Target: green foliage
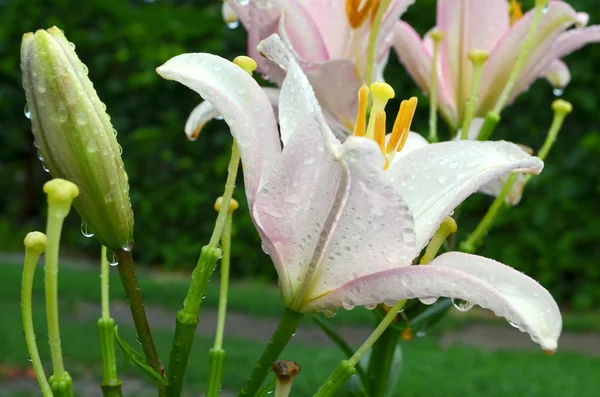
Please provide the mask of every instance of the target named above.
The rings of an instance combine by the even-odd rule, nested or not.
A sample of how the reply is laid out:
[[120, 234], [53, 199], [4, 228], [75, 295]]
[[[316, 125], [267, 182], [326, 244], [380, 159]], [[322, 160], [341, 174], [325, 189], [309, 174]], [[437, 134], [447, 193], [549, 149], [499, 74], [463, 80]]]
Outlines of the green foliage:
[[[164, 81], [153, 70], [176, 53], [197, 51], [212, 52], [230, 59], [245, 52], [245, 34], [242, 28], [230, 31], [222, 21], [219, 0], [114, 1], [92, 0], [77, 3], [77, 10], [70, 0], [14, 0], [0, 3], [0, 111], [3, 129], [0, 139], [0, 201], [4, 214], [0, 222], [0, 249], [21, 249], [24, 231], [43, 228], [44, 196], [40, 187], [47, 177], [36, 158], [29, 121], [22, 115], [25, 99], [20, 80], [19, 53], [21, 35], [26, 32], [58, 25], [77, 46], [79, 56], [89, 68], [90, 76], [107, 108], [117, 131], [131, 185], [131, 197], [135, 214], [135, 254], [144, 262], [190, 269], [195, 264], [201, 248], [208, 240], [217, 214], [211, 209], [215, 199], [222, 194], [231, 140], [225, 125], [220, 122], [210, 123], [196, 142], [190, 143], [184, 137], [183, 126], [188, 114], [199, 101], [196, 94], [182, 86]], [[563, 97], [574, 105], [542, 174], [532, 180], [520, 205], [504, 213], [487, 238], [481, 253], [525, 271], [551, 290], [558, 300], [568, 302], [576, 309], [589, 309], [600, 305], [600, 270], [598, 266], [600, 231], [600, 130], [596, 111], [600, 81], [595, 75], [594, 66], [600, 59], [600, 46], [589, 46], [566, 59], [574, 78]], [[552, 87], [540, 80], [505, 111], [493, 138], [512, 140], [539, 149], [551, 121]], [[259, 240], [249, 217], [242, 191], [240, 178], [235, 196], [243, 208], [235, 214], [231, 273], [236, 277], [253, 276], [272, 278], [275, 273], [268, 257], [261, 252]], [[399, 95], [391, 105], [397, 107], [399, 99], [416, 94], [421, 102], [412, 128], [425, 134], [427, 126], [427, 100], [414, 85], [392, 53], [386, 76]], [[490, 198], [477, 195], [467, 201], [459, 219], [460, 238], [472, 230], [491, 202]], [[435, 22], [435, 0], [419, 0], [404, 16], [423, 35]], [[81, 237], [78, 218], [74, 213], [65, 228], [64, 248], [97, 253], [97, 242]], [[571, 6], [592, 13], [592, 22], [600, 16], [600, 12], [582, 0], [572, 0]]]

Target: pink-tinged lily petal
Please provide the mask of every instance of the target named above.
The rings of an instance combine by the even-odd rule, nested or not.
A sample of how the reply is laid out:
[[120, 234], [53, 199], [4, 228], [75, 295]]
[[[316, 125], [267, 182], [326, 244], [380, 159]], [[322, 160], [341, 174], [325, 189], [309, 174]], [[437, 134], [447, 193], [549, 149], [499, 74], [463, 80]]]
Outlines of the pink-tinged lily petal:
[[197, 92], [208, 101], [222, 114], [238, 144], [244, 167], [244, 175], [247, 197], [251, 208], [258, 189], [273, 169], [281, 150], [276, 121], [269, 100], [257, 82], [243, 70], [234, 64], [220, 57], [211, 54], [193, 53], [175, 56], [156, 70], [165, 79], [178, 81]]
[[404, 299], [418, 298], [427, 299], [439, 297], [447, 297], [465, 300], [470, 304], [477, 305], [492, 310], [526, 333], [546, 351], [552, 352], [556, 350], [562, 327], [562, 320], [558, 306], [548, 291], [534, 280], [510, 267], [490, 259], [474, 255], [452, 252], [441, 255], [429, 264], [397, 268], [356, 279], [307, 304], [302, 310], [328, 310], [342, 306], [349, 308], [357, 306], [385, 303], [391, 304]]
[[345, 1], [335, 0], [302, 0], [301, 4], [314, 21], [319, 31], [328, 51], [329, 59], [338, 59], [343, 57], [350, 35], [351, 28], [345, 10]]
[[[392, 164], [397, 161], [401, 158], [414, 151], [425, 147], [429, 145], [429, 142], [421, 135], [415, 132], [410, 131], [404, 146], [400, 152], [395, 155], [393, 161], [392, 159]], [[385, 137], [391, 136], [391, 134], [387, 134], [389, 135]]]
[[[308, 61], [300, 57], [294, 50], [286, 36], [284, 35], [280, 37], [289, 52], [290, 50], [308, 78], [319, 100], [320, 105], [341, 124], [350, 130], [354, 122], [358, 102], [357, 95], [362, 83], [355, 65], [351, 60], [340, 59], [324, 62], [316, 62]], [[275, 52], [270, 49], [266, 38], [258, 47], [260, 52], [269, 58], [273, 57], [269, 53]], [[271, 66], [271, 70], [276, 69]]]
[[414, 151], [394, 162], [387, 170], [387, 174], [397, 190], [407, 202], [414, 216], [417, 241], [415, 256], [426, 245], [441, 223], [461, 202], [488, 182], [512, 171], [537, 174], [543, 169], [543, 163], [538, 157], [533, 157], [514, 144], [509, 142], [473, 141], [464, 140], [435, 143]]
[[590, 18], [588, 13], [582, 12], [577, 12], [576, 17], [576, 26], [579, 27], [584, 27], [588, 25], [589, 19]]
[[[560, 68], [560, 64], [556, 64], [555, 61], [579, 49], [588, 44], [600, 42], [600, 25], [594, 25], [587, 28], [576, 29], [570, 30], [561, 34], [555, 39], [542, 51], [536, 50], [528, 60], [524, 67], [524, 72], [521, 74], [513, 92], [510, 97], [509, 102], [513, 101], [519, 94], [527, 89], [537, 78], [546, 76], [546, 71], [554, 65]], [[563, 69], [557, 69], [561, 75], [559, 78], [568, 83], [568, 70], [565, 65]], [[559, 88], [564, 88], [566, 84], [565, 85]]]
[[[425, 44], [411, 26], [403, 21], [396, 22], [394, 33], [394, 48], [399, 59], [418, 86], [425, 92], [430, 92], [432, 55], [431, 51], [426, 48]], [[441, 69], [438, 71], [437, 86], [438, 98], [440, 110], [443, 113], [451, 120], [456, 120], [456, 107], [453, 102], [451, 88], [444, 79]]]
[[[213, 119], [221, 117], [220, 113], [214, 106], [207, 101], [203, 101], [192, 110], [186, 122], [184, 130], [187, 137], [191, 140], [196, 140], [207, 122]], [[270, 101], [276, 116], [278, 111], [279, 95], [279, 89], [275, 88], [265, 87], [262, 89]]]
[[[494, 107], [505, 85], [508, 80], [528, 31], [533, 17], [533, 10], [527, 13], [513, 26], [492, 51], [489, 58], [484, 67], [476, 113], [482, 117]], [[541, 70], [532, 74], [530, 69], [540, 64], [540, 60], [553, 44], [559, 34], [577, 21], [577, 14], [570, 5], [560, 1], [550, 1], [547, 11], [543, 15], [533, 40], [533, 50], [520, 73], [520, 77], [528, 75], [533, 76], [528, 81], [532, 81], [539, 76]], [[522, 92], [525, 81], [522, 81], [515, 85], [513, 92]], [[546, 64], [553, 60], [559, 57], [553, 57]]]
[[395, 189], [383, 170], [384, 160], [376, 143], [366, 138], [349, 137], [344, 144], [339, 162], [347, 174], [347, 198], [339, 208], [337, 219], [329, 233], [329, 238], [306, 298], [311, 300], [354, 279], [371, 273], [411, 264], [415, 243], [414, 222], [409, 206]]
[[552, 86], [561, 90], [565, 88], [569, 83], [571, 79], [571, 75], [568, 66], [563, 62], [559, 60], [554, 60], [549, 66], [543, 73], [543, 75]]
[[443, 32], [444, 37], [440, 45], [440, 58], [444, 80], [453, 86], [454, 100], [457, 107], [459, 119], [463, 118], [464, 106], [469, 94], [472, 75], [472, 67], [467, 57], [472, 50], [481, 50], [490, 51], [510, 26], [506, 0], [439, 0], [437, 11], [437, 27]]

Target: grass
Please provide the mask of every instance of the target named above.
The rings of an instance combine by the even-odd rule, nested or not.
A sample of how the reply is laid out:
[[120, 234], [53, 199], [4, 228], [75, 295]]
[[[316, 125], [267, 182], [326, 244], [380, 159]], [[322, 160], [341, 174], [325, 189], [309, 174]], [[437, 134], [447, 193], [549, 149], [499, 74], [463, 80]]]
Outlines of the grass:
[[[590, 397], [598, 395], [600, 359], [565, 353], [547, 357], [538, 351], [525, 352], [517, 351], [484, 352], [470, 347], [456, 347], [440, 352], [436, 338], [426, 337], [403, 343], [404, 366], [399, 383], [399, 395], [405, 397], [473, 397], [477, 396], [504, 397], [508, 395], [535, 397]], [[78, 301], [99, 301], [98, 277], [95, 271], [63, 267], [59, 273], [61, 304], [63, 350], [67, 368], [75, 378], [83, 377], [100, 380], [101, 366], [95, 321], [82, 321], [72, 316]], [[0, 329], [0, 363], [23, 368], [29, 365], [21, 328], [19, 302], [21, 270], [19, 266], [0, 265], [0, 308], [3, 320]], [[282, 358], [298, 361], [303, 368], [291, 393], [296, 397], [311, 396], [343, 357], [337, 349], [292, 342], [283, 353]], [[278, 316], [282, 309], [277, 289], [257, 283], [243, 283], [232, 286], [229, 309], [259, 316]], [[238, 391], [265, 345], [252, 341], [226, 338], [225, 347], [227, 352], [223, 385], [226, 390]], [[179, 277], [159, 277], [142, 273], [140, 279], [147, 304], [160, 305], [173, 311], [180, 308], [187, 286], [187, 279]], [[196, 394], [204, 390], [206, 375], [207, 351], [212, 345], [212, 338], [197, 338], [190, 360], [186, 388]], [[34, 311], [39, 348], [49, 371], [48, 349], [45, 336], [42, 272], [38, 271], [35, 284]], [[342, 312], [334, 319], [336, 324], [359, 324], [373, 321], [370, 312], [355, 310], [350, 312]], [[169, 331], [157, 329], [153, 332], [162, 358], [167, 358], [172, 336]], [[119, 374], [124, 377], [139, 376], [137, 369], [125, 363], [119, 353]], [[112, 293], [113, 299], [124, 299], [115, 271]], [[216, 286], [211, 286], [204, 305], [216, 306]], [[119, 332], [129, 341], [135, 343], [134, 330], [123, 325]], [[5, 391], [0, 387], [0, 396]]]

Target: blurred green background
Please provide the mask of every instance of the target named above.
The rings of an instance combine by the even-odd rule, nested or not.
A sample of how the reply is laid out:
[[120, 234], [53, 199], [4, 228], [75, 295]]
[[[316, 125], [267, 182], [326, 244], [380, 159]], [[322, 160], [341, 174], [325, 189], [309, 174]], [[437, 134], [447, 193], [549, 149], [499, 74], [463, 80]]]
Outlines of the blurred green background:
[[[159, 78], [154, 69], [172, 56], [185, 52], [212, 52], [230, 59], [245, 52], [245, 32], [241, 27], [231, 31], [221, 19], [221, 1], [178, 0], [164, 1], [89, 0], [81, 3], [65, 0], [0, 0], [0, 117], [2, 125], [0, 136], [0, 250], [19, 251], [26, 231], [44, 228], [44, 197], [41, 186], [48, 178], [36, 157], [29, 121], [23, 115], [25, 99], [21, 84], [19, 52], [22, 33], [57, 24], [76, 45], [79, 56], [89, 67], [89, 75], [106, 105], [117, 130], [131, 184], [131, 197], [135, 214], [135, 252], [138, 262], [175, 269], [190, 269], [196, 262], [201, 246], [208, 241], [216, 215], [212, 208], [215, 198], [222, 193], [231, 140], [224, 122], [211, 122], [197, 141], [188, 142], [182, 130], [187, 116], [200, 99], [196, 94], [182, 86]], [[590, 46], [566, 58], [574, 79], [563, 95], [574, 107], [548, 160], [543, 173], [529, 184], [521, 205], [504, 214], [487, 238], [481, 253], [513, 266], [539, 280], [566, 309], [587, 310], [597, 307], [600, 302], [600, 199], [600, 142], [598, 105], [600, 84], [594, 69], [600, 61], [600, 46]], [[539, 148], [552, 118], [550, 105], [554, 98], [551, 87], [544, 81], [540, 81], [503, 113], [504, 119], [494, 136]], [[259, 240], [250, 220], [240, 187], [235, 196], [242, 204], [234, 224], [233, 277], [244, 278], [274, 279], [274, 271], [269, 259], [261, 250]], [[392, 54], [385, 76], [401, 98], [416, 94], [421, 101], [413, 126], [413, 130], [427, 132], [428, 101], [416, 88]], [[72, 214], [65, 229], [63, 253], [97, 255], [99, 247], [96, 241], [82, 237], [77, 214]], [[491, 202], [491, 198], [477, 195], [467, 201], [461, 214], [459, 238], [472, 230]], [[435, 24], [435, 0], [418, 0], [404, 17], [422, 34]], [[600, 10], [583, 0], [569, 2], [576, 8], [590, 12], [592, 23], [600, 18]]]

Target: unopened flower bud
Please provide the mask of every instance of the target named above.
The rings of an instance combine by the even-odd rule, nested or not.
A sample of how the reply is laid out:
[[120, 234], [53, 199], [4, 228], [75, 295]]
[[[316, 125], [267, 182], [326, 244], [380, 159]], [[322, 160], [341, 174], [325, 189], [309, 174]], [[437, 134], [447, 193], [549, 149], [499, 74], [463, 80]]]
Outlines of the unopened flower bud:
[[21, 65], [27, 101], [26, 115], [31, 119], [35, 142], [44, 165], [54, 178], [62, 178], [77, 184], [81, 194], [72, 202], [84, 222], [93, 231], [102, 244], [112, 249], [118, 249], [130, 244], [133, 233], [133, 214], [129, 198], [129, 187], [121, 156], [121, 149], [118, 143], [105, 106], [100, 100], [87, 75], [87, 68], [79, 59], [74, 50], [74, 45], [69, 43], [60, 29], [53, 27], [47, 30], [24, 34], [21, 49]]

